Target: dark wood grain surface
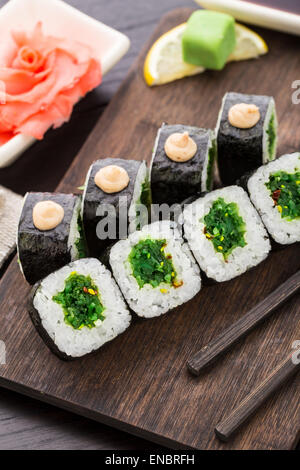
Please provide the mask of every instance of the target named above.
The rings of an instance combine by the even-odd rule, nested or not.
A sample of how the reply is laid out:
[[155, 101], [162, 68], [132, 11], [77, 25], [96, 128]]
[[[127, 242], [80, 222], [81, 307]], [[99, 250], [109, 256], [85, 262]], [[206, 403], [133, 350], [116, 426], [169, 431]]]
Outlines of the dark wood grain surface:
[[[20, 192], [31, 189], [50, 190], [55, 187], [94, 124], [125, 74], [128, 67], [163, 12], [180, 5], [193, 3], [173, 0], [164, 0], [160, 2], [144, 0], [126, 0], [126, 9], [122, 0], [112, 0], [108, 2], [96, 0], [78, 0], [69, 2], [90, 14], [127, 33], [133, 41], [131, 51], [106, 78], [102, 87], [90, 95], [76, 108], [72, 121], [61, 130], [49, 133], [44, 142], [35, 146], [12, 168], [0, 172], [0, 182]], [[0, 395], [0, 448], [101, 448], [114, 449], [153, 448], [153, 445], [109, 428], [23, 397], [1, 390]], [[286, 344], [292, 339], [281, 333], [270, 340], [269, 336], [274, 333], [274, 326], [267, 325], [260, 330], [261, 339], [267, 337], [264, 343], [251, 343], [252, 337], [246, 342], [251, 349], [254, 364], [250, 371], [249, 383], [236, 392], [239, 396], [233, 397], [233, 402], [250, 390], [251, 386], [259, 380], [269, 368], [269, 364], [260, 365], [254, 374], [256, 355], [262, 355], [270, 349], [273, 356], [282, 355], [276, 345]], [[289, 267], [287, 254], [287, 265], [270, 280], [267, 277], [273, 273], [273, 264], [268, 267], [266, 278], [261, 279], [261, 285], [255, 297], [254, 291], [256, 276], [248, 279], [252, 289], [241, 305], [241, 309], [250, 306], [252, 296], [257, 299], [262, 298], [262, 292], [270, 291], [297, 269], [297, 258], [291, 256], [293, 261]], [[282, 150], [292, 150], [300, 139], [292, 131], [292, 127], [287, 122], [282, 131], [286, 138]], [[298, 381], [288, 393], [280, 394], [271, 401], [267, 409], [276, 411], [278, 403], [284, 406], [297, 390]], [[202, 334], [195, 345], [199, 347], [213, 336], [205, 330], [208, 319], [202, 314], [196, 323], [201, 326]], [[247, 352], [241, 346], [237, 351], [240, 363], [240, 373], [245, 375], [248, 363]], [[299, 308], [289, 306], [288, 311], [277, 315], [285, 322], [299, 312]], [[259, 430], [263, 414], [255, 421], [258, 431], [255, 437], [256, 447], [263, 446], [264, 442], [262, 434]], [[298, 39], [291, 39], [288, 47], [299, 48]], [[226, 326], [237, 316], [232, 311], [226, 319]], [[194, 406], [198, 409], [198, 401], [203, 390], [199, 387]], [[283, 87], [280, 98], [288, 100], [288, 91]], [[281, 265], [281, 257], [275, 253], [275, 266]], [[213, 301], [215, 291], [207, 290], [206, 295]], [[235, 355], [229, 355], [225, 363], [231, 365]], [[277, 422], [275, 413], [269, 429], [273, 429]], [[214, 327], [217, 333], [222, 328], [216, 320]], [[291, 69], [295, 75], [294, 79], [298, 78], [295, 63]], [[5, 289], [1, 294], [1, 298], [8, 296]], [[67, 185], [74, 186], [69, 177]], [[282, 109], [282, 116], [290, 111]], [[141, 122], [141, 126], [147, 128], [147, 123]], [[214, 307], [213, 311], [208, 310], [211, 316], [216, 311]], [[12, 307], [8, 298], [8, 311]], [[228, 386], [228, 380], [224, 385], [225, 391]], [[236, 297], [239, 292], [238, 286], [234, 286], [237, 290]], [[222, 373], [222, 369], [218, 368], [218, 374]], [[204, 420], [210, 420], [209, 416], [205, 416]], [[291, 328], [296, 327], [292, 321]], [[154, 133], [154, 124], [150, 123], [152, 127]], [[127, 142], [127, 150], [131, 149]], [[6, 2], [0, 1], [0, 5]], [[162, 342], [161, 347], [166, 343]]]
[[260, 303], [256, 305], [248, 312], [230, 325], [228, 329], [222, 331], [220, 335], [213, 339], [210, 343], [206, 345], [189, 359], [187, 365], [191, 373], [198, 376], [206, 369], [213, 365], [218, 359], [238, 342], [242, 340], [254, 329], [258, 327], [261, 323], [267, 319], [288, 300], [300, 292], [300, 270], [278, 287], [278, 288], [263, 299]]
[[276, 391], [288, 383], [291, 378], [300, 371], [300, 363], [293, 361], [292, 355], [290, 352], [287, 358], [274, 369], [255, 389], [251, 391], [223, 421], [216, 426], [215, 431], [218, 438], [225, 442], [229, 441], [233, 435], [237, 433], [243, 424], [247, 422], [251, 417], [268, 399]]
[[[214, 435], [213, 427], [290, 352], [293, 343], [299, 333], [299, 296], [281, 308], [272, 320], [253, 333], [222, 360], [210, 374], [198, 379], [191, 377], [186, 370], [185, 364], [192, 351], [197, 349], [230, 324], [299, 269], [300, 249], [298, 245], [274, 253], [258, 268], [229, 283], [207, 287], [191, 302], [167, 315], [152, 321], [136, 320], [129, 331], [101, 350], [97, 359], [90, 357], [71, 364], [62, 363], [48, 351], [29, 323], [26, 305], [28, 290], [14, 261], [3, 277], [0, 287], [0, 310], [6, 313], [1, 320], [1, 334], [8, 347], [8, 363], [1, 370], [2, 385], [82, 414], [163, 444], [175, 447], [278, 449], [290, 448], [295, 445], [299, 428], [299, 378], [295, 378], [269, 401], [228, 445], [220, 444]], [[299, 39], [265, 31], [264, 35], [272, 47], [271, 54], [262, 60], [240, 64], [233, 64], [220, 74], [209, 72], [203, 75], [151, 90], [145, 86], [141, 73], [143, 56], [131, 71], [119, 92], [114, 98], [71, 167], [58, 189], [71, 192], [81, 183], [91, 161], [102, 156], [117, 155], [129, 158], [149, 158], [157, 128], [163, 120], [171, 122], [177, 121], [210, 127], [214, 126], [221, 98], [227, 89], [273, 94], [277, 100], [280, 123], [280, 153], [296, 149], [300, 137], [291, 130], [300, 128], [299, 110], [290, 103], [290, 87], [295, 75], [300, 73]], [[187, 18], [189, 11], [181, 11], [167, 16], [156, 32], [155, 37]], [[18, 300], [14, 287], [18, 285]]]

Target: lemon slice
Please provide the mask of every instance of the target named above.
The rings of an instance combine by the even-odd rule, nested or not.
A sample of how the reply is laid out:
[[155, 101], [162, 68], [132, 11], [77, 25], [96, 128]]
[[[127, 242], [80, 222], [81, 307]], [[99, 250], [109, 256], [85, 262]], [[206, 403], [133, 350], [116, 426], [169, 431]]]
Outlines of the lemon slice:
[[[144, 75], [146, 83], [150, 86], [159, 85], [171, 82], [181, 78], [198, 74], [205, 71], [204, 67], [199, 67], [191, 64], [185, 63], [182, 58], [182, 47], [181, 43], [182, 35], [186, 27], [186, 23], [183, 23], [164, 34], [154, 43], [147, 55], [144, 65]], [[268, 52], [268, 48], [265, 42], [257, 33], [242, 25], [236, 23], [236, 32], [237, 42], [235, 50], [228, 59], [228, 61], [236, 61], [245, 60], [257, 57]]]
[[154, 43], [147, 55], [144, 66], [144, 75], [146, 82], [149, 86], [160, 85], [188, 76], [194, 75], [202, 72], [206, 69], [183, 62], [181, 41], [182, 35], [186, 27], [186, 23], [183, 23], [164, 34]]
[[236, 46], [232, 54], [228, 57], [228, 62], [246, 60], [259, 57], [258, 56], [266, 54], [268, 51], [268, 47], [266, 43], [261, 36], [260, 37], [257, 33], [243, 25], [237, 23], [235, 28], [236, 32]]

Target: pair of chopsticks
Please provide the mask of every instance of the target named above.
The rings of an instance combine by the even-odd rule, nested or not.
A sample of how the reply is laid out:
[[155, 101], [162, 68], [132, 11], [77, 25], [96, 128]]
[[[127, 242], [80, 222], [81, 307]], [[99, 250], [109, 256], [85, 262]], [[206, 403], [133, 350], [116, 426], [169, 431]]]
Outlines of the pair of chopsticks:
[[[235, 344], [249, 333], [263, 321], [271, 316], [275, 310], [276, 310], [300, 290], [300, 270], [295, 275], [291, 277], [245, 315], [198, 352], [187, 363], [188, 368], [191, 373], [198, 376], [205, 369], [212, 365], [217, 359], [231, 348]], [[290, 353], [286, 360], [279, 365], [271, 374], [232, 411], [230, 415], [217, 425], [215, 431], [218, 438], [224, 441], [228, 441], [231, 437], [240, 427], [266, 400], [271, 395], [300, 369], [300, 365], [299, 361], [293, 361]]]

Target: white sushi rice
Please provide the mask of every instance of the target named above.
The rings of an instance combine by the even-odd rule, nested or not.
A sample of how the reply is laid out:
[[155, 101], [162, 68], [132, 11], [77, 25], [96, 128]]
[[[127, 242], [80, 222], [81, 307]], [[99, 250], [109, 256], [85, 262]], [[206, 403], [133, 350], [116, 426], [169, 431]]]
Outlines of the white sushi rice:
[[[131, 234], [127, 240], [122, 240], [112, 247], [110, 258], [110, 264], [113, 270], [113, 274], [119, 285], [127, 302], [132, 310], [142, 317], [149, 318], [159, 316], [191, 299], [200, 291], [201, 285], [201, 280], [198, 266], [191, 254], [187, 245], [183, 240], [178, 230], [173, 223], [166, 221], [154, 223], [143, 227], [142, 230]], [[146, 239], [157, 240], [166, 239], [165, 254], [172, 254], [172, 261], [177, 274], [177, 280], [184, 281], [181, 287], [175, 288], [167, 283], [163, 283], [154, 289], [149, 283], [140, 288], [133, 274], [131, 265], [128, 258], [133, 247], [141, 241]]]
[[[266, 258], [271, 248], [267, 233], [258, 214], [251, 203], [249, 198], [244, 190], [237, 186], [230, 186], [225, 188], [214, 191], [199, 199], [184, 209], [183, 217], [184, 223], [184, 231], [190, 247], [201, 268], [209, 278], [213, 279], [218, 282], [227, 281], [240, 275], [258, 264]], [[225, 261], [223, 254], [215, 251], [213, 243], [206, 237], [204, 232], [205, 226], [203, 219], [211, 210], [213, 203], [219, 198], [223, 198], [226, 203], [235, 202], [238, 206], [239, 214], [243, 219], [246, 225], [245, 241], [248, 244], [244, 247], [239, 247], [235, 248]]]
[[[35, 295], [33, 302], [34, 307], [39, 313], [43, 327], [60, 351], [72, 357], [80, 357], [93, 351], [98, 349], [106, 343], [110, 341], [126, 330], [130, 326], [131, 316], [120, 292], [110, 273], [98, 260], [91, 258], [87, 258], [76, 261], [53, 273], [43, 280]], [[105, 317], [104, 321], [98, 320], [95, 327], [91, 329], [84, 327], [80, 330], [66, 324], [64, 320], [64, 313], [61, 305], [53, 301], [53, 297], [64, 290], [65, 286], [65, 281], [70, 275], [74, 271], [79, 274], [86, 276], [90, 276], [92, 280], [98, 288], [101, 302], [105, 309], [103, 313]]]
[[248, 181], [248, 188], [250, 195], [252, 201], [260, 214], [265, 225], [270, 234], [275, 241], [280, 244], [291, 244], [300, 241], [300, 218], [291, 221], [281, 217], [281, 215], [274, 203], [269, 190], [266, 186], [270, 179], [270, 175], [279, 171], [285, 171], [289, 173], [293, 173], [296, 171], [300, 171], [300, 153], [294, 153], [292, 154], [285, 155], [274, 161], [264, 166], [260, 167]]
[[137, 229], [138, 221], [137, 214], [138, 205], [141, 204], [141, 199], [143, 184], [148, 182], [149, 177], [149, 171], [146, 162], [142, 162], [138, 171], [136, 178], [134, 190], [132, 199], [129, 210], [129, 233], [133, 232]]
[[89, 167], [89, 169], [87, 173], [85, 181], [83, 187], [84, 188], [81, 203], [81, 217], [83, 220], [84, 210], [84, 205], [87, 191], [88, 187], [88, 184], [93, 167], [94, 163]]
[[152, 175], [152, 171], [155, 158], [156, 155], [159, 142], [161, 133], [162, 131], [162, 126], [158, 131], [155, 139], [154, 146], [153, 146], [151, 159], [150, 166], [150, 175]]
[[71, 260], [74, 261], [78, 259], [79, 257], [79, 252], [76, 243], [80, 238], [80, 234], [78, 225], [78, 221], [81, 211], [81, 199], [79, 196], [78, 199], [75, 205], [70, 225], [70, 230], [68, 240], [68, 249], [70, 250], [71, 256]]
[[[214, 141], [216, 137], [214, 131], [210, 131], [209, 143], [208, 144], [207, 151], [205, 159], [202, 173], [201, 178], [201, 190], [202, 192], [206, 192], [211, 190], [211, 186], [210, 189], [207, 185], [208, 175], [208, 168], [210, 161], [209, 157], [209, 153], [214, 144]], [[215, 162], [214, 162], [212, 170], [212, 179], [214, 175]]]
[[[25, 280], [26, 280], [24, 273], [23, 267], [21, 262], [20, 261], [20, 253], [18, 240], [19, 238], [18, 233], [18, 229], [17, 229], [15, 237], [17, 250], [17, 255], [19, 267], [22, 275]], [[20, 211], [19, 218], [22, 213], [24, 207], [29, 193], [26, 193], [24, 197], [23, 198]], [[19, 219], [18, 221], [18, 227], [19, 225]]]

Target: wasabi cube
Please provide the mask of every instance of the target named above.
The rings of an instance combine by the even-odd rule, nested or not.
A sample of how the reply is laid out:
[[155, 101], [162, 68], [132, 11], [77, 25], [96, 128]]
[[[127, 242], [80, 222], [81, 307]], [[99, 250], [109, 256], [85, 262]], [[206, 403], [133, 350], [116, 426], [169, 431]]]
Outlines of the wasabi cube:
[[228, 57], [234, 49], [236, 44], [235, 25], [235, 19], [229, 15], [211, 11], [202, 10], [194, 12], [188, 20], [186, 29], [183, 34], [182, 39], [182, 44], [183, 60], [188, 63], [210, 69], [221, 70], [225, 65]]

